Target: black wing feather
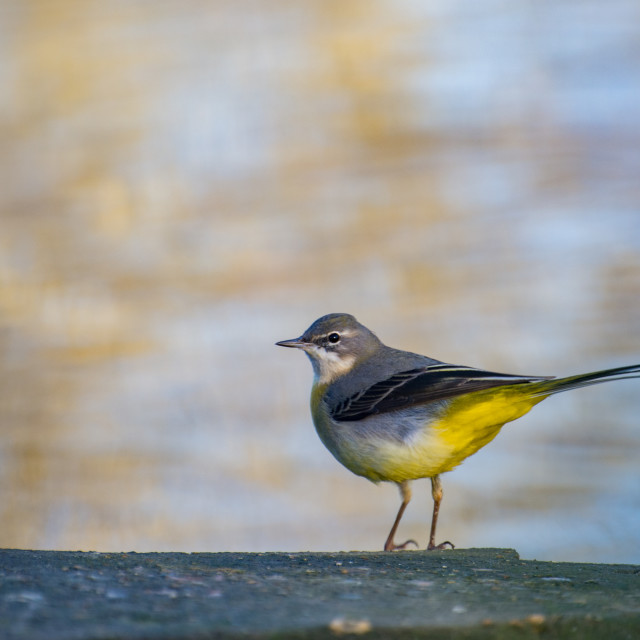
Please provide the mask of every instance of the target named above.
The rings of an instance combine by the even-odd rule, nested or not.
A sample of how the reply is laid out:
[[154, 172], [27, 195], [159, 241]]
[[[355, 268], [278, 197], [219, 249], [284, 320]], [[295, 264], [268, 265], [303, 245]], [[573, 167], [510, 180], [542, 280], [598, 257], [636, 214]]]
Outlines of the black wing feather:
[[453, 397], [467, 393], [510, 384], [538, 382], [548, 378], [538, 377], [527, 377], [496, 373], [467, 367], [458, 367], [444, 364], [413, 369], [395, 374], [387, 379], [376, 383], [366, 389], [351, 396], [336, 405], [331, 411], [331, 417], [337, 421], [357, 421], [373, 415], [411, 407]]

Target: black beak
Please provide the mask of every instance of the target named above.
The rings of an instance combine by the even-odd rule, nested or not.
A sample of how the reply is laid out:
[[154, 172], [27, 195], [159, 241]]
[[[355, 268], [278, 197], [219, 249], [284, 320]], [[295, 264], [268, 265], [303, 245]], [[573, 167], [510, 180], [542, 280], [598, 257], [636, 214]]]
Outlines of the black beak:
[[300, 348], [305, 347], [307, 343], [300, 337], [300, 338], [285, 340], [274, 343], [278, 346], [288, 347], [295, 348]]

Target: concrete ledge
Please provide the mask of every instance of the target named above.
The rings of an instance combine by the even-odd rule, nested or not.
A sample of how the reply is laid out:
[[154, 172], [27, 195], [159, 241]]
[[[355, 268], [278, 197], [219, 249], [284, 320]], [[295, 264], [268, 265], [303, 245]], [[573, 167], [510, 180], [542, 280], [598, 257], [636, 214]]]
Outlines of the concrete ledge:
[[3, 639], [56, 640], [255, 638], [318, 638], [361, 635], [366, 638], [553, 638], [640, 638], [640, 566], [522, 561], [513, 550], [472, 549], [436, 552], [408, 551], [389, 553], [100, 553], [0, 550], [0, 635]]

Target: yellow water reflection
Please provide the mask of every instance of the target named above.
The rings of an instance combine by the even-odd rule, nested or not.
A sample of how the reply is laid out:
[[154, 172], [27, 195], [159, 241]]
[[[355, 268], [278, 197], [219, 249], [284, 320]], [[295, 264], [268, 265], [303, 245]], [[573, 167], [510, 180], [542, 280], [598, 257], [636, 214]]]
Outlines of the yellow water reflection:
[[[5, 184], [0, 193], [0, 547], [120, 550], [379, 549], [398, 505], [394, 486], [375, 487], [341, 469], [319, 443], [308, 416], [309, 365], [300, 355], [275, 349], [274, 341], [298, 335], [319, 314], [351, 311], [389, 343], [454, 362], [528, 374], [564, 374], [640, 361], [640, 225], [637, 8], [627, 0], [586, 8], [562, 1], [551, 7], [486, 8], [461, 0], [439, 4], [348, 2], [176, 3], [11, 0], [2, 7], [0, 161]], [[640, 562], [639, 384], [631, 380], [551, 399], [447, 478], [440, 534], [464, 546], [514, 546], [526, 557]], [[427, 485], [420, 482], [402, 527], [424, 544], [429, 509]]]

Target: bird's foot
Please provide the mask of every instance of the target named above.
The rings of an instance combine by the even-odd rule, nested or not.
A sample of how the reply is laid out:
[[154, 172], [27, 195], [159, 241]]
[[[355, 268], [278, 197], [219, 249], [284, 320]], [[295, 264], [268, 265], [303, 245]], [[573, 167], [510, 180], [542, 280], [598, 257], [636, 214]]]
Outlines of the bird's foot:
[[395, 544], [392, 540], [388, 540], [385, 544], [384, 551], [390, 551], [401, 550], [406, 549], [407, 546], [411, 544], [415, 545], [417, 549], [419, 546], [417, 542], [412, 539], [410, 539], [405, 542], [401, 544]]
[[443, 550], [448, 548], [455, 549], [455, 545], [449, 541], [446, 541], [437, 545], [433, 543], [429, 543], [428, 547], [427, 548], [428, 551], [435, 550]]

